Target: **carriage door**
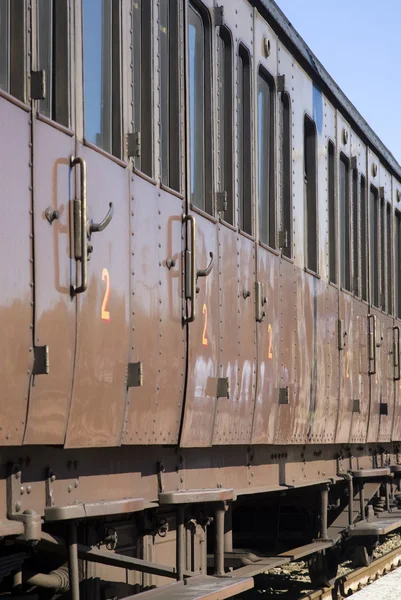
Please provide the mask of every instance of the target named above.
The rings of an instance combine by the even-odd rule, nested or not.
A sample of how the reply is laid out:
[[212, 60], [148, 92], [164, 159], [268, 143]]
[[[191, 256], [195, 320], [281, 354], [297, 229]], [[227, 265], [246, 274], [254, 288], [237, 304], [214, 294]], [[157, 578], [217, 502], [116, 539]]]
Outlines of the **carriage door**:
[[2, 199], [2, 215], [0, 223], [0, 248], [2, 259], [1, 301], [0, 306], [1, 328], [1, 347], [0, 374], [2, 385], [2, 393], [0, 403], [0, 445], [20, 445], [23, 439], [26, 416], [29, 382], [33, 363], [32, 340], [33, 291], [32, 284], [32, 263], [31, 172], [31, 147], [30, 108], [26, 101], [26, 70], [31, 68], [25, 43], [27, 24], [25, 3], [8, 0], [0, 2], [0, 129], [2, 133], [0, 147], [0, 191]]
[[34, 67], [31, 76], [33, 146], [34, 218], [34, 252], [35, 296], [34, 345], [35, 363], [31, 383], [29, 409], [24, 444], [63, 444], [67, 425], [72, 383], [75, 346], [76, 318], [75, 305], [71, 292], [75, 270], [71, 242], [71, 201], [73, 197], [73, 175], [70, 165], [70, 157], [74, 154], [75, 146], [72, 103], [73, 91], [71, 85], [73, 29], [67, 0], [57, 1], [48, 0], [36, 3], [32, 16], [33, 21], [32, 58]]
[[392, 436], [393, 441], [401, 441], [401, 375], [400, 352], [401, 304], [401, 214], [399, 210], [399, 203], [401, 199], [401, 184], [393, 176], [392, 185], [393, 222], [393, 242], [392, 247], [394, 254], [393, 265], [394, 263], [394, 296], [393, 294], [395, 320], [394, 327], [394, 392], [395, 400]]
[[121, 41], [122, 19], [120, 2], [82, 0], [75, 16], [76, 29], [82, 32], [83, 49], [77, 44], [76, 56], [83, 56], [82, 64], [78, 64], [77, 82], [83, 81], [83, 90], [77, 88], [77, 138], [75, 158], [72, 162], [77, 184], [74, 206], [74, 240], [77, 274], [73, 295], [77, 303], [77, 343], [73, 390], [65, 446], [70, 447], [95, 446], [111, 446], [120, 444], [125, 404], [129, 335], [129, 171], [122, 159], [122, 88]]
[[[185, 258], [185, 296], [187, 301], [188, 345], [188, 364], [186, 394], [180, 444], [185, 447], [211, 446], [218, 382], [218, 364], [219, 332], [218, 309], [218, 270], [217, 223], [214, 198], [211, 104], [212, 92], [212, 25], [209, 11], [190, 1], [187, 5], [186, 23], [187, 91], [188, 153], [189, 159], [187, 189], [188, 214], [185, 218], [186, 243]], [[212, 8], [213, 2], [208, 0], [207, 4]]]

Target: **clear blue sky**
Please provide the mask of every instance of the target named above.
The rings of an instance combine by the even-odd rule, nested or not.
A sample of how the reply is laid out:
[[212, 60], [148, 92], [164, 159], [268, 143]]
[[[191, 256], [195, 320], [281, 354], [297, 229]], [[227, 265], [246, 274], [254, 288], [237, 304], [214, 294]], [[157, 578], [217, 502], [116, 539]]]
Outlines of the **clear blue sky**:
[[274, 0], [323, 65], [401, 165], [401, 0], [308, 0]]

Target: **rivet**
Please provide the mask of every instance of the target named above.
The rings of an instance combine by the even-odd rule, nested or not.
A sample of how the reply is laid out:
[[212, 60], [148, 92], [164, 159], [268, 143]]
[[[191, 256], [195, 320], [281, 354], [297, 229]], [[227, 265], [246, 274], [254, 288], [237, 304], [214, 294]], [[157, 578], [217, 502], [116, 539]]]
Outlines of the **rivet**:
[[21, 510], [21, 502], [17, 501], [15, 504], [15, 511], [18, 512]]

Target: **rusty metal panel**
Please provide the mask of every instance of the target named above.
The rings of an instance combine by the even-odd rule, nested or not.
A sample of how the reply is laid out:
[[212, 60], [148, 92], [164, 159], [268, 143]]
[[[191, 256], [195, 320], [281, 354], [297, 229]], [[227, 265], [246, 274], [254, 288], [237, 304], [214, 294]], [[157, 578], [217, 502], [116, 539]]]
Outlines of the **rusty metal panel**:
[[184, 389], [186, 338], [183, 322], [182, 266], [182, 200], [160, 189], [138, 176], [133, 176], [131, 183], [131, 231], [136, 234], [131, 236], [131, 320], [132, 324], [130, 362], [141, 362], [143, 370], [143, 386], [129, 388], [127, 408], [123, 432], [123, 444], [144, 444], [178, 443]]
[[354, 298], [352, 310], [352, 318], [353, 322], [352, 329], [353, 334], [351, 367], [353, 380], [353, 393], [351, 409], [351, 428], [350, 443], [364, 443], [366, 440], [369, 416], [369, 372], [368, 349], [368, 328], [367, 305]]
[[78, 153], [87, 163], [87, 189], [88, 219], [99, 223], [108, 212], [110, 202], [114, 202], [114, 215], [110, 223], [103, 231], [93, 234], [90, 243], [94, 246], [88, 266], [88, 290], [77, 297], [78, 322], [77, 329], [77, 343], [72, 400], [65, 443], [66, 447], [103, 446], [120, 445], [125, 406], [130, 321], [129, 312], [129, 171], [92, 148], [78, 147]]
[[393, 421], [394, 407], [394, 368], [393, 345], [394, 338], [393, 323], [393, 317], [382, 315], [381, 320], [382, 320], [383, 334], [381, 358], [381, 366], [382, 384], [380, 401], [381, 401], [379, 413], [380, 413], [378, 441], [383, 442], [391, 441], [391, 434]]
[[197, 282], [196, 305], [197, 315], [194, 321], [188, 324], [188, 364], [186, 392], [182, 430], [179, 444], [184, 447], [211, 446], [217, 394], [219, 355], [219, 274], [217, 236], [217, 226], [213, 219], [194, 212], [196, 224], [196, 270], [205, 269], [211, 262], [210, 251], [213, 255], [213, 267], [208, 277], [200, 277]]
[[308, 359], [310, 350], [306, 346], [306, 328], [304, 308], [302, 272], [294, 264], [282, 259], [280, 265], [280, 382], [280, 390], [288, 389], [287, 398], [280, 398], [280, 392], [277, 396], [276, 401], [279, 405], [279, 416], [276, 437], [276, 443], [302, 443], [306, 441], [308, 422], [308, 411], [306, 407], [307, 399], [301, 395], [304, 391], [302, 381], [305, 370], [305, 363]]
[[72, 249], [71, 240], [71, 195], [73, 174], [70, 168], [70, 156], [74, 153], [75, 141], [73, 137], [35, 118], [33, 126], [33, 134], [35, 151], [33, 165], [34, 189], [35, 305], [34, 346], [49, 346], [49, 374], [32, 375], [29, 406], [24, 444], [64, 444], [71, 394], [76, 332], [76, 305], [70, 294], [73, 274], [71, 270]]
[[32, 232], [31, 202], [30, 135], [30, 114], [22, 108], [0, 96], [0, 129], [2, 133], [2, 143], [0, 147], [0, 186], [2, 197], [2, 215], [0, 227], [0, 246], [2, 258], [2, 278], [0, 304], [1, 326], [1, 345], [0, 377], [2, 384], [2, 399], [0, 403], [0, 445], [18, 445], [22, 443], [26, 421], [29, 381], [33, 363], [32, 340], [33, 313], [32, 304], [33, 281], [31, 236]]
[[336, 443], [343, 443], [349, 442], [351, 425], [353, 393], [353, 388], [352, 384], [353, 380], [352, 359], [354, 334], [352, 313], [353, 305], [353, 299], [350, 294], [340, 291], [339, 296], [339, 315], [337, 341], [340, 354], [340, 363], [339, 388], [340, 388], [336, 437]]
[[260, 306], [262, 321], [256, 323], [257, 333], [257, 386], [252, 436], [252, 444], [273, 443], [276, 429], [279, 408], [278, 397], [279, 380], [280, 348], [279, 295], [277, 292], [280, 284], [280, 258], [258, 244], [257, 251], [257, 280], [263, 287], [261, 291]]
[[255, 284], [254, 241], [220, 224], [219, 230], [220, 272], [220, 377], [227, 377], [229, 381], [229, 397], [220, 396], [217, 400], [213, 444], [250, 443], [251, 439], [256, 378]]

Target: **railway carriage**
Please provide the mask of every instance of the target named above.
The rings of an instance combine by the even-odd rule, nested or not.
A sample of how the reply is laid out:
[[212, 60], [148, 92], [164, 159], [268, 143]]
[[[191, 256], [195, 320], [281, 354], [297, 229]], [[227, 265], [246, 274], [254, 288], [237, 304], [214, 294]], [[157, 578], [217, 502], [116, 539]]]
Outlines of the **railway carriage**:
[[312, 582], [328, 583], [342, 553], [352, 552], [355, 565], [369, 562], [379, 537], [401, 526], [398, 491], [400, 476], [401, 168], [332, 79], [272, 0], [0, 0], [0, 185], [3, 201], [0, 242], [2, 253], [0, 399], [0, 590], [10, 596], [110, 598], [227, 598], [252, 588], [256, 574], [294, 559], [308, 557]]

